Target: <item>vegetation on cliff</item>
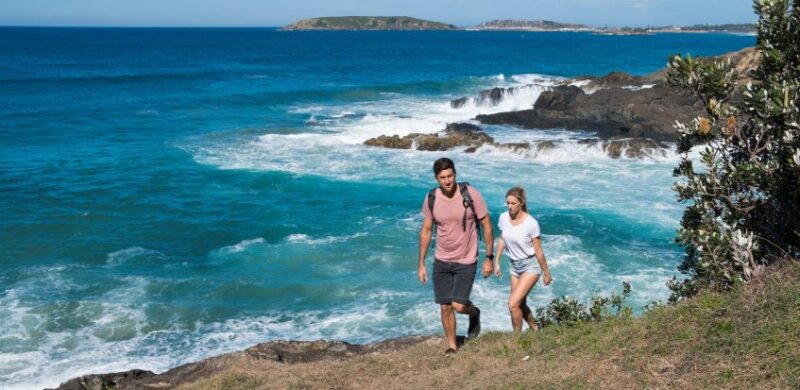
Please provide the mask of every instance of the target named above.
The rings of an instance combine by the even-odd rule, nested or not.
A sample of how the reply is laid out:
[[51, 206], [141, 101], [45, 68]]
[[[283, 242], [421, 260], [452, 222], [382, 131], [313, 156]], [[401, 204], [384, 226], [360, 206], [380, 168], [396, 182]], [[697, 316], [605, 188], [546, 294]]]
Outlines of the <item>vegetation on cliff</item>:
[[[779, 260], [798, 257], [800, 253], [800, 118], [800, 39], [800, 2], [784, 0], [756, 0], [754, 7], [759, 17], [757, 47], [760, 57], [757, 67], [751, 72], [752, 81], [746, 87], [742, 98], [731, 99], [739, 73], [730, 60], [704, 60], [676, 55], [669, 62], [668, 81], [694, 93], [704, 103], [705, 113], [689, 122], [675, 124], [680, 135], [678, 147], [684, 158], [674, 172], [681, 180], [674, 186], [680, 200], [688, 204], [681, 222], [678, 240], [686, 249], [685, 259], [679, 268], [689, 278], [671, 281], [672, 301], [692, 295], [703, 289], [727, 290], [763, 271], [764, 267]], [[695, 160], [689, 156], [690, 149], [700, 148], [700, 169], [695, 169]]]

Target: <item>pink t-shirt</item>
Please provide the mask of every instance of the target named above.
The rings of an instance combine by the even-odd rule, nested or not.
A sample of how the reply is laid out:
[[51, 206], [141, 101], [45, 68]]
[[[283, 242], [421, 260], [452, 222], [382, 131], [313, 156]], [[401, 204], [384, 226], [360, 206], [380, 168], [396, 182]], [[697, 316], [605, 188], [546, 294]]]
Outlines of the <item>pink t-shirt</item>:
[[[461, 227], [465, 208], [460, 190], [456, 190], [455, 196], [450, 200], [442, 194], [441, 189], [437, 187], [433, 213], [436, 224], [436, 241], [435, 258], [442, 261], [469, 264], [476, 263], [478, 244], [477, 230], [471, 207], [467, 208], [466, 231]], [[485, 202], [481, 194], [470, 185], [468, 190], [472, 198], [475, 210], [479, 220], [488, 215], [488, 210]], [[426, 194], [422, 207], [422, 213], [425, 219], [432, 219]]]

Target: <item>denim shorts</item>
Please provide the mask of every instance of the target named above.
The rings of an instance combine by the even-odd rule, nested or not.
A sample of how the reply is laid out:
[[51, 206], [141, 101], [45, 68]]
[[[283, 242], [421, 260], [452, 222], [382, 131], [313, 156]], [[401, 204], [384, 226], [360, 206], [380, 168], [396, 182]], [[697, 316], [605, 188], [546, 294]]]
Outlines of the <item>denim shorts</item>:
[[537, 261], [536, 256], [528, 258], [517, 260], [511, 259], [510, 264], [510, 274], [515, 277], [519, 278], [521, 274], [526, 272], [535, 275], [541, 275], [541, 268]]

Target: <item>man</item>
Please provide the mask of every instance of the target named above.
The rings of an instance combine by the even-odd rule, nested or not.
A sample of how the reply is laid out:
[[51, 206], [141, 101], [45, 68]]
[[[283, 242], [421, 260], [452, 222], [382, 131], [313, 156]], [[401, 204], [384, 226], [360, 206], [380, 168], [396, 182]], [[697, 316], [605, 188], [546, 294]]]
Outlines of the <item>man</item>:
[[[480, 310], [472, 304], [469, 298], [478, 264], [478, 247], [477, 222], [482, 226], [485, 246], [485, 257], [482, 263], [482, 273], [485, 278], [493, 271], [493, 238], [491, 221], [486, 204], [480, 193], [474, 188], [465, 184], [459, 185], [456, 180], [456, 171], [453, 161], [447, 158], [439, 158], [432, 167], [439, 187], [431, 191], [423, 203], [422, 212], [424, 219], [420, 233], [418, 269], [418, 278], [423, 285], [427, 282], [428, 277], [425, 260], [432, 236], [432, 226], [436, 225], [437, 234], [433, 272], [433, 284], [436, 303], [440, 305], [442, 323], [448, 348], [444, 355], [452, 355], [457, 351], [456, 334], [456, 317], [454, 311], [469, 316], [468, 337], [473, 338], [480, 333]], [[468, 202], [464, 195], [471, 198], [472, 204]], [[428, 202], [433, 201], [433, 208]]]

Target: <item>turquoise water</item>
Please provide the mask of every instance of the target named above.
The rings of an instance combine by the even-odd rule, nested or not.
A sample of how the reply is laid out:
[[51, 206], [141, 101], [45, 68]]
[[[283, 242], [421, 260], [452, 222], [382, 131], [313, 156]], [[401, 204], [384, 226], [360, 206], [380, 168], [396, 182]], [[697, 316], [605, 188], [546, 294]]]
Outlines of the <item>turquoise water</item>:
[[[78, 374], [142, 368], [156, 371], [271, 339], [338, 339], [364, 343], [411, 334], [441, 332], [430, 285], [422, 287], [415, 278], [420, 206], [427, 190], [435, 185], [430, 166], [437, 157], [450, 156], [456, 161], [460, 179], [479, 187], [496, 217], [503, 209], [503, 193], [513, 184], [527, 187], [533, 212], [542, 225], [544, 249], [555, 278], [550, 288], [536, 287], [531, 298], [537, 308], [559, 294], [585, 298], [618, 289], [621, 281], [632, 282], [634, 306], [667, 297], [666, 280], [675, 274], [682, 252], [673, 242], [681, 211], [671, 191], [675, 154], [641, 160], [611, 160], [600, 151], [577, 144], [576, 133], [554, 130], [528, 131], [493, 125], [486, 130], [499, 141], [562, 140], [565, 147], [537, 154], [518, 154], [486, 147], [474, 154], [384, 150], [360, 145], [376, 135], [439, 131], [447, 122], [466, 121], [478, 114], [528, 108], [542, 90], [563, 77], [604, 74], [615, 69], [642, 75], [662, 68], [670, 53], [719, 54], [754, 44], [754, 37], [716, 34], [660, 34], [652, 36], [599, 36], [586, 33], [454, 32], [282, 32], [272, 29], [94, 29], [0, 28], [0, 294], [0, 388], [50, 387]], [[472, 295], [484, 313], [484, 329], [508, 330], [507, 277], [477, 281]], [[477, 94], [483, 88], [531, 85], [496, 108], [471, 104], [457, 110], [449, 107], [449, 99]]]

